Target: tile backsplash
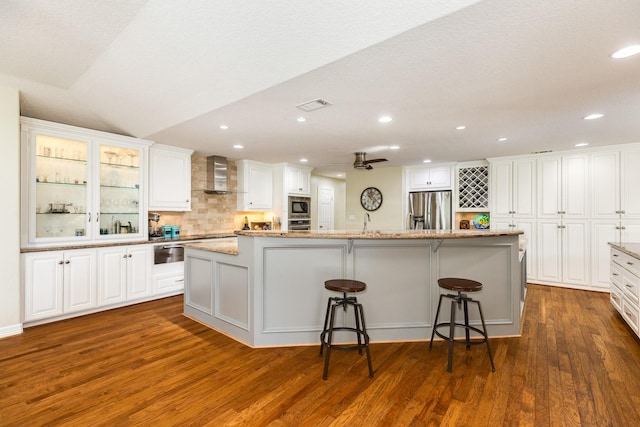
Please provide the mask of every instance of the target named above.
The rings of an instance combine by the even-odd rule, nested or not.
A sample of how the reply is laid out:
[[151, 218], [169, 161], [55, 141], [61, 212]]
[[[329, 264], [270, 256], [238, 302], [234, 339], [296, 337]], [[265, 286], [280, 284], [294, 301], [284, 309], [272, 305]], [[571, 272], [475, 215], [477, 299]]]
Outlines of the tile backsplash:
[[206, 187], [207, 177], [207, 158], [203, 155], [193, 154], [191, 160], [192, 170], [191, 211], [185, 212], [153, 211], [161, 215], [159, 225], [179, 225], [182, 235], [198, 235], [235, 230], [241, 230], [245, 215], [249, 221], [270, 221], [273, 215], [269, 213], [255, 212], [237, 212], [237, 167], [235, 161], [227, 161], [227, 187], [230, 193], [222, 195], [207, 194], [203, 191]]

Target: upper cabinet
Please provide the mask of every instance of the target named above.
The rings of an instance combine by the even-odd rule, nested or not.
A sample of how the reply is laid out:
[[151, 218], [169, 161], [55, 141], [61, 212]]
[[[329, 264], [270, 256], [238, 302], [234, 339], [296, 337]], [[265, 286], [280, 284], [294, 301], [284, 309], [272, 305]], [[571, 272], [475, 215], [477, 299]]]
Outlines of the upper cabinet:
[[538, 158], [538, 218], [586, 218], [589, 212], [588, 195], [589, 157], [585, 154], [544, 157]]
[[640, 149], [615, 150], [593, 153], [591, 159], [592, 217], [600, 219], [640, 219], [640, 197], [638, 197], [637, 183], [640, 182]]
[[450, 189], [452, 188], [452, 180], [451, 173], [452, 169], [450, 166], [418, 167], [406, 167], [407, 181], [409, 184], [409, 191], [416, 191]]
[[309, 196], [311, 192], [310, 183], [311, 172], [312, 168], [308, 167], [290, 165], [286, 165], [284, 168], [284, 175], [285, 187], [287, 194]]
[[149, 210], [172, 211], [191, 211], [191, 157], [193, 150], [179, 148], [166, 145], [154, 144], [150, 149], [149, 173], [150, 177], [149, 186]]
[[153, 142], [22, 117], [22, 175], [21, 208], [22, 212], [21, 233], [23, 246], [61, 245], [116, 240], [120, 241], [137, 240], [147, 235], [145, 215], [147, 211], [146, 166], [149, 146]]
[[536, 214], [535, 209], [535, 186], [536, 160], [531, 158], [514, 159], [503, 159], [491, 160], [490, 171], [490, 210], [492, 217], [534, 218]]
[[273, 165], [249, 160], [237, 160], [238, 195], [237, 200], [237, 211], [260, 211], [271, 210], [273, 205]]

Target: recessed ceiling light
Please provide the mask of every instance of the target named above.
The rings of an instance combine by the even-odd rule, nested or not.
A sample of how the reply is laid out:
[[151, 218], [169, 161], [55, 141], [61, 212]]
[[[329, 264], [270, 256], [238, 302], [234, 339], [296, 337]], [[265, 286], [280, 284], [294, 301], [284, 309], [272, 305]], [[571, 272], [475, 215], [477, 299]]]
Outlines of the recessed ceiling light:
[[586, 142], [580, 142], [582, 143], [577, 143], [576, 142], [575, 147], [582, 147], [587, 146], [590, 144]]
[[297, 121], [300, 122], [305, 122], [306, 120], [306, 118], [301, 116], [299, 117], [297, 117]]
[[393, 145], [389, 147], [389, 149], [394, 150], [398, 150], [400, 147], [397, 145]]
[[244, 148], [243, 145], [237, 144], [236, 144], [232, 146], [234, 147], [232, 148], [240, 149]]
[[339, 173], [335, 176], [340, 177], [344, 177], [344, 174], [343, 173]]
[[302, 158], [301, 157], [300, 162], [308, 162], [308, 159], [304, 158]]
[[224, 130], [228, 130], [229, 128], [229, 126], [227, 125], [220, 125], [220, 129]]
[[631, 45], [614, 52], [611, 56], [612, 58], [617, 59], [625, 58], [640, 53], [640, 45]]
[[433, 161], [429, 159], [425, 159], [424, 161], [423, 159], [423, 163], [430, 163]]
[[583, 117], [583, 120], [592, 120], [600, 118], [604, 116], [603, 114], [599, 113], [594, 113]]
[[393, 119], [389, 116], [382, 116], [377, 120], [381, 123], [387, 123], [392, 121]]
[[467, 127], [463, 125], [459, 126], [458, 127], [457, 125], [456, 130], [463, 130]]
[[508, 140], [508, 138], [504, 137], [500, 137], [502, 138], [498, 138], [499, 143], [500, 142], [504, 142]]

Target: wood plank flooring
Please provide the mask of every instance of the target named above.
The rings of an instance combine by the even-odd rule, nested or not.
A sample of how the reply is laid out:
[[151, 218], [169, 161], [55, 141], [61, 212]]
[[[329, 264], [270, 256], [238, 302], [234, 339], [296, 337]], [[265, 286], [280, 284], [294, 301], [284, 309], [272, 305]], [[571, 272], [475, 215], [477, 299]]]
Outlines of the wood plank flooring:
[[453, 374], [446, 372], [447, 348], [444, 342], [436, 343], [432, 352], [427, 351], [428, 343], [374, 343], [370, 346], [376, 377], [368, 379], [366, 358], [354, 352], [333, 352], [328, 381], [322, 381], [323, 362], [316, 347], [251, 349], [182, 316], [182, 297], [174, 297], [26, 329], [24, 334], [0, 340], [0, 426], [40, 426], [44, 425], [107, 426], [346, 426], [638, 426], [640, 421], [640, 343], [608, 302], [608, 294], [530, 285], [525, 308], [522, 338], [491, 339], [497, 371], [492, 374], [485, 346], [475, 346], [469, 351], [456, 345]]

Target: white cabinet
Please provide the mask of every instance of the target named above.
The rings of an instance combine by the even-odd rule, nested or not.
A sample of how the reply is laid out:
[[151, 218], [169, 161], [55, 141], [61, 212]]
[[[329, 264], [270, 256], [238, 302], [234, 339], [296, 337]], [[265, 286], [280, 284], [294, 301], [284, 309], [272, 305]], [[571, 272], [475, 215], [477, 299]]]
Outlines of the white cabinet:
[[155, 143], [149, 150], [149, 210], [174, 211], [191, 211], [191, 156], [194, 151]]
[[286, 194], [310, 196], [311, 191], [310, 184], [311, 168], [291, 165], [284, 166], [285, 184]]
[[596, 152], [591, 155], [591, 183], [592, 217], [596, 219], [619, 219], [620, 221], [640, 219], [640, 201], [637, 186], [640, 181], [640, 149], [625, 149], [600, 152]]
[[78, 250], [27, 253], [23, 255], [25, 306], [25, 321], [36, 320], [93, 308], [97, 306], [96, 291], [96, 253], [94, 249]]
[[[22, 150], [21, 217], [21, 239], [23, 247], [64, 246], [109, 241], [138, 240], [147, 236], [146, 208], [147, 204], [146, 169], [149, 141], [21, 117], [22, 131]], [[115, 234], [115, 222], [121, 223], [120, 233]]]
[[631, 329], [640, 337], [640, 311], [639, 307], [640, 285], [640, 259], [622, 251], [617, 248], [611, 247], [611, 254], [610, 263], [611, 281], [612, 285], [610, 298], [613, 306], [618, 310]]
[[538, 223], [537, 233], [538, 237], [537, 246], [538, 261], [537, 266], [537, 279], [555, 283], [582, 286], [589, 286], [590, 258], [590, 252], [588, 226], [587, 221], [581, 220], [541, 219]]
[[271, 210], [273, 205], [273, 169], [272, 165], [248, 160], [237, 160], [238, 188], [237, 211], [260, 211]]
[[538, 166], [538, 218], [587, 218], [589, 214], [588, 194], [588, 155], [571, 155], [539, 158], [537, 162]]
[[153, 291], [152, 287], [151, 276], [153, 261], [153, 247], [149, 245], [133, 245], [135, 246], [102, 248], [98, 250], [99, 264], [98, 290], [100, 305], [104, 305], [147, 297], [152, 295]]
[[409, 185], [409, 191], [448, 189], [452, 189], [452, 179], [451, 174], [452, 168], [449, 166], [440, 166], [436, 167], [406, 167], [407, 178]]
[[479, 210], [486, 211], [489, 207], [489, 167], [486, 161], [481, 162], [473, 162], [457, 165], [456, 193], [455, 195], [456, 203], [456, 211], [469, 211], [474, 212]]
[[535, 218], [535, 186], [536, 160], [532, 158], [512, 160], [490, 160], [490, 210], [493, 222], [493, 217]]
[[153, 291], [154, 295], [164, 295], [172, 293], [180, 293], [184, 288], [184, 261], [153, 265]]

